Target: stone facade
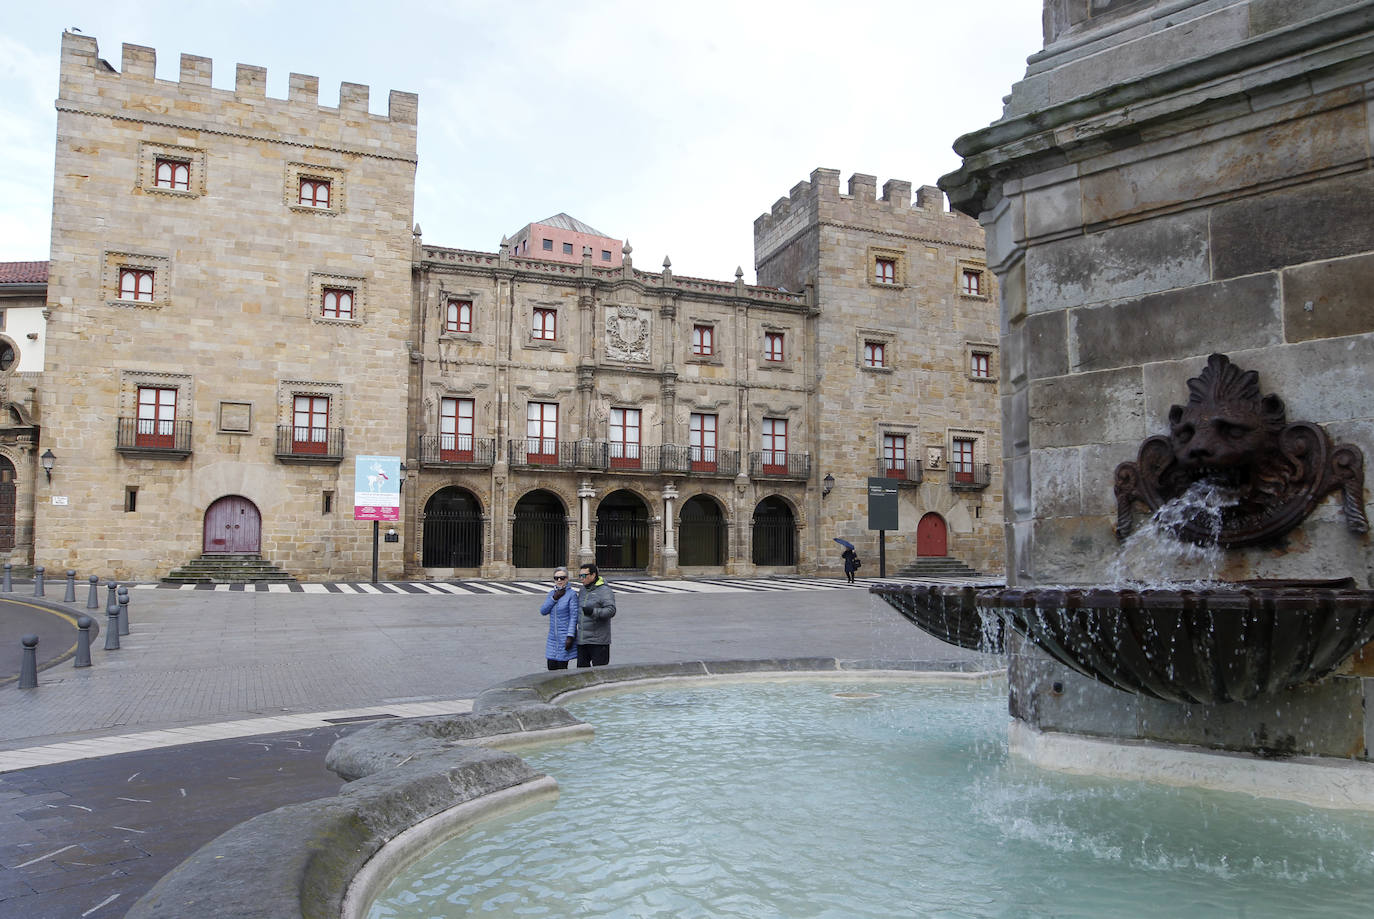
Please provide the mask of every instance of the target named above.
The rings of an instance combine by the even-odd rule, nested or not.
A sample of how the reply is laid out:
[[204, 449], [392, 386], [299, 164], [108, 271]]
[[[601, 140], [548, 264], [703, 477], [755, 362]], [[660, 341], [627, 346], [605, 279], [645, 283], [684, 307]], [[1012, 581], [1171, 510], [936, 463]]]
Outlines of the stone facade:
[[[209, 548], [250, 548], [205, 530], [208, 509], [222, 498], [234, 498], [228, 539], [251, 534], [252, 516], [260, 517], [260, 552], [303, 578], [356, 578], [371, 565], [371, 533], [351, 518], [354, 455], [402, 453], [405, 436], [417, 97], [393, 91], [385, 118], [368, 114], [368, 87], [344, 83], [337, 109], [320, 105], [316, 78], [292, 74], [289, 100], [268, 99], [263, 69], [239, 65], [234, 91], [211, 88], [211, 62], [183, 54], [179, 82], [154, 79], [154, 50], [126, 44], [119, 73], [98, 58], [94, 38], [65, 33], [60, 78], [46, 373], [39, 401], [43, 438], [60, 459], [38, 502], [36, 556], [43, 564], [127, 578], [157, 577]], [[297, 396], [312, 398], [327, 433], [326, 451], [292, 457]], [[327, 313], [322, 303], [330, 290], [346, 292], [352, 308]], [[400, 554], [387, 545], [385, 570], [399, 571]], [[154, 420], [140, 427], [140, 392]], [[328, 191], [302, 205], [305, 181], [313, 193]], [[175, 178], [160, 186], [159, 168]]]
[[[431, 246], [412, 228], [417, 98], [393, 91], [387, 117], [367, 113], [368, 88], [344, 83], [338, 109], [320, 105], [316, 79], [293, 74], [288, 100], [267, 99], [262, 69], [239, 66], [235, 91], [212, 89], [209, 60], [183, 55], [180, 81], [155, 80], [153, 50], [126, 45], [120, 71], [99, 60], [93, 38], [63, 35], [47, 352], [39, 403], [43, 440], [59, 457], [52, 481], [37, 488], [35, 557], [43, 564], [128, 578], [153, 579], [203, 553], [257, 552], [304, 580], [367, 578], [372, 565], [372, 527], [353, 519], [353, 473], [357, 455], [401, 456], [405, 465], [398, 539], [380, 546], [380, 577], [534, 577], [579, 561], [664, 575], [839, 572], [838, 535], [857, 543], [868, 573], [878, 570], [878, 534], [866, 530], [866, 480], [900, 466], [900, 527], [885, 540], [890, 570], [916, 557], [918, 521], [931, 544], [987, 572], [1001, 571], [994, 290], [976, 221], [945, 211], [939, 190], [890, 181], [877, 200], [874, 178], [857, 174], [841, 195], [836, 171], [818, 170], [755, 224], [760, 285], [686, 278], [635, 269], [630, 246], [603, 238], [576, 259], [530, 257], [506, 244], [493, 254]], [[874, 279], [875, 258], [890, 264], [891, 278]], [[589, 228], [560, 214], [570, 232]]]
[[[1366, 300], [1374, 269], [1371, 79], [1374, 75], [1374, 4], [1366, 2], [1263, 0], [1091, 4], [1046, 0], [1046, 44], [1008, 98], [1003, 119], [957, 142], [965, 167], [941, 181], [957, 208], [980, 217], [988, 231], [988, 262], [1001, 278], [1009, 580], [1020, 585], [1097, 582], [1118, 551], [1112, 472], [1150, 435], [1168, 433], [1169, 406], [1187, 401], [1187, 383], [1217, 351], [1259, 374], [1261, 389], [1285, 400], [1289, 419], [1322, 424], [1333, 439], [1374, 456], [1374, 320]], [[1027, 650], [1013, 656], [1013, 714], [1043, 728], [1246, 749], [1369, 757], [1371, 681], [1351, 672], [1269, 704], [1208, 710], [1133, 699], [1079, 677]], [[1338, 499], [1331, 495], [1280, 544], [1228, 550], [1222, 576], [1226, 579], [1355, 577], [1362, 587], [1374, 584], [1374, 557], [1368, 537], [1350, 533]]]

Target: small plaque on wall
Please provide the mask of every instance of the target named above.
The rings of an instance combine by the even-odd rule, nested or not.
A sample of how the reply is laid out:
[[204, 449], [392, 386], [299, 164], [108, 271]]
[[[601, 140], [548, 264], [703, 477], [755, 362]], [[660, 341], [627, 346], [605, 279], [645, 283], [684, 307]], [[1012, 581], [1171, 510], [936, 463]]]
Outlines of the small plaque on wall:
[[943, 460], [944, 450], [942, 446], [928, 446], [926, 457], [926, 469], [939, 470], [944, 468]]
[[251, 418], [252, 404], [237, 402], [220, 402], [220, 413], [219, 426], [221, 432], [234, 433], [249, 433], [251, 428]]

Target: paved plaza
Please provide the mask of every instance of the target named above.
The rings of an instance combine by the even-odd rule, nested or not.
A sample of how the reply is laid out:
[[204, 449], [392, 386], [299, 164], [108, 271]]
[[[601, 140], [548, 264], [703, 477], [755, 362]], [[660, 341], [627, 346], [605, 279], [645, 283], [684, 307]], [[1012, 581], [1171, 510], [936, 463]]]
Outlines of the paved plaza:
[[[93, 644], [93, 667], [78, 669], [67, 658], [40, 672], [38, 688], [20, 690], [13, 679], [0, 685], [0, 916], [117, 918], [165, 872], [214, 836], [253, 815], [291, 802], [333, 794], [342, 783], [322, 766], [324, 754], [335, 740], [371, 719], [467, 710], [474, 695], [491, 684], [542, 669], [545, 626], [535, 586], [437, 593], [379, 584], [380, 591], [132, 590], [130, 631], [117, 651], [102, 651], [104, 635]], [[724, 582], [696, 590], [672, 589], [673, 582], [626, 582], [615, 624], [612, 664], [682, 660], [822, 656], [861, 660], [950, 660], [977, 656], [926, 637], [858, 585], [805, 578], [794, 582]], [[18, 590], [9, 596], [23, 611], [0, 605], [0, 648], [14, 657], [22, 631], [45, 616], [52, 637], [75, 632], [60, 619], [85, 613], [84, 604], [43, 601], [48, 613]], [[0, 678], [18, 671], [8, 657]]]

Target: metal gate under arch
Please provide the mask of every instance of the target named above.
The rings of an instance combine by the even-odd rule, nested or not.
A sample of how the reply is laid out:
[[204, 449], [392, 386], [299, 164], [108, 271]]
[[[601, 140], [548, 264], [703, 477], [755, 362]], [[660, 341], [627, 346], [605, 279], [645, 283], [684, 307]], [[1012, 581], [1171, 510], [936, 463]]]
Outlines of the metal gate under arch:
[[726, 564], [728, 545], [728, 526], [718, 503], [705, 495], [698, 495], [683, 503], [679, 528], [679, 564], [683, 566], [722, 566]]
[[539, 490], [522, 497], [516, 506], [512, 528], [512, 565], [517, 568], [554, 568], [567, 565], [568, 547], [568, 520], [561, 501], [551, 492]]
[[639, 497], [630, 492], [620, 491], [607, 496], [597, 508], [595, 557], [598, 569], [613, 570], [647, 570], [652, 560], [652, 527], [647, 508]]
[[761, 566], [795, 566], [797, 562], [797, 537], [795, 521], [791, 508], [780, 498], [773, 496], [764, 499], [756, 506], [752, 523], [753, 550], [752, 554], [753, 564]]
[[422, 543], [422, 566], [429, 567], [475, 568], [481, 566], [483, 561], [482, 542], [482, 517], [479, 503], [471, 493], [454, 485], [437, 491], [426, 504], [424, 513]]

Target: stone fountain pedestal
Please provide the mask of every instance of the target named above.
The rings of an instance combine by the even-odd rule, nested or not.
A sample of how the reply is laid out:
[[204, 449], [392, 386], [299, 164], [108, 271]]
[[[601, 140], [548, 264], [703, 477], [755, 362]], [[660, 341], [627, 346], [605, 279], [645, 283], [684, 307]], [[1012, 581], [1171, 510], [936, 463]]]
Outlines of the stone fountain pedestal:
[[[1374, 3], [1321, 0], [1045, 0], [1045, 44], [1007, 98], [1002, 119], [955, 142], [964, 166], [939, 182], [957, 209], [979, 217], [987, 232], [988, 263], [1000, 278], [1008, 581], [1011, 586], [1094, 585], [1118, 553], [1117, 467], [1142, 459], [1142, 442], [1178, 430], [1170, 410], [1214, 352], [1256, 372], [1295, 416], [1366, 456], [1374, 453], [1374, 308], [1374, 168]], [[1273, 755], [1369, 760], [1374, 723], [1374, 668], [1359, 653], [1322, 681], [1248, 702], [1185, 704], [1128, 693], [1084, 677], [1010, 633], [1011, 712], [1022, 731]], [[1362, 488], [1354, 496], [1325, 495], [1292, 529], [1227, 549], [1217, 576], [1227, 580], [1353, 578], [1360, 588], [1374, 586], [1374, 557], [1368, 535], [1351, 530], [1351, 512], [1369, 510]]]

